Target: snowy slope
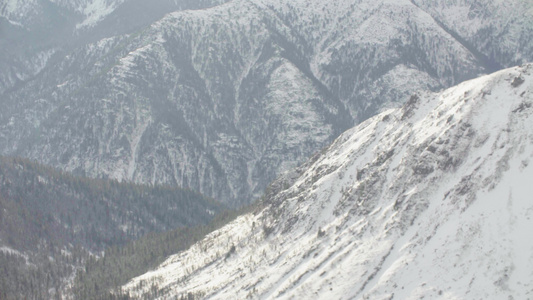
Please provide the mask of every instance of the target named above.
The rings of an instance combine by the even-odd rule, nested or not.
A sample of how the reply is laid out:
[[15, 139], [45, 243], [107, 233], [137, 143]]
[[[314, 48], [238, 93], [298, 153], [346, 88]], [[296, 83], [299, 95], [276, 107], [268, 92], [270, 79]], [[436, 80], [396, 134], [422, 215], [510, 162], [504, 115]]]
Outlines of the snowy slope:
[[132, 295], [165, 299], [190, 293], [196, 296], [216, 299], [243, 298], [360, 299], [481, 299], [533, 299], [533, 242], [528, 231], [533, 227], [532, 177], [533, 172], [533, 64], [528, 64], [466, 82], [437, 94], [425, 93], [413, 95], [402, 108], [387, 111], [342, 134], [333, 144], [300, 168], [286, 174], [271, 186], [265, 197], [263, 209], [243, 216], [207, 237], [187, 251], [172, 256], [156, 269], [133, 280], [123, 287]]

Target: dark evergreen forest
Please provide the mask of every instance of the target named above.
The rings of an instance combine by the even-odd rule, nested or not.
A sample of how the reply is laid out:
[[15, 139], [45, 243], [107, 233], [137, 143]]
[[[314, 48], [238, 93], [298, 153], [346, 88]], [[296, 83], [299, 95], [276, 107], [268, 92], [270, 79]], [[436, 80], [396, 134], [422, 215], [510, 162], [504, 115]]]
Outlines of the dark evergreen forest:
[[[94, 298], [96, 294], [88, 293], [102, 290], [93, 285], [90, 289], [82, 285], [91, 282], [97, 269], [109, 276], [116, 276], [100, 264], [106, 264], [121, 274], [121, 281], [133, 272], [138, 273], [170, 254], [190, 244], [208, 228], [202, 225], [208, 224], [216, 215], [226, 209], [223, 205], [190, 190], [167, 186], [141, 185], [108, 180], [79, 177], [21, 158], [0, 157], [0, 275], [0, 299], [61, 299], [64, 293], [72, 293], [72, 287], [76, 281], [78, 294], [84, 298]], [[107, 281], [97, 278], [103, 288], [121, 282], [119, 279]], [[121, 266], [112, 266], [109, 262], [118, 256], [124, 256], [120, 260]], [[137, 244], [131, 242], [143, 237]], [[188, 229], [198, 225], [197, 229]], [[168, 243], [179, 244], [174, 246]]]

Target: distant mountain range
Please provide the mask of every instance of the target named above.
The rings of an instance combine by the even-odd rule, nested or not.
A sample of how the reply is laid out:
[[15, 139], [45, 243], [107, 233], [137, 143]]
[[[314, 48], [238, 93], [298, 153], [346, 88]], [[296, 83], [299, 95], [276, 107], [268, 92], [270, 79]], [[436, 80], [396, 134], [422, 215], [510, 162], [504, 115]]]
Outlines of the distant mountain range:
[[418, 93], [400, 108], [388, 110], [345, 132], [330, 146], [294, 171], [286, 174], [272, 184], [264, 198], [264, 208], [241, 216], [188, 249], [170, 257], [156, 269], [134, 279], [123, 287], [124, 294], [134, 298], [273, 299], [525, 299], [533, 297], [533, 244], [529, 231], [533, 223], [532, 185], [533, 171], [533, 64], [527, 64], [469, 81], [438, 93]]
[[526, 1], [366, 1], [290, 1], [282, 0], [228, 1], [150, 1], [125, 0], [115, 1], [24, 1], [10, 0], [0, 6], [0, 95], [3, 107], [0, 113], [0, 154], [19, 155], [78, 174], [144, 183], [177, 185], [190, 188], [234, 206], [251, 202], [260, 197], [266, 186], [282, 172], [292, 169], [351, 127], [384, 110], [406, 101], [418, 90], [438, 90], [491, 71], [533, 60], [531, 4]]

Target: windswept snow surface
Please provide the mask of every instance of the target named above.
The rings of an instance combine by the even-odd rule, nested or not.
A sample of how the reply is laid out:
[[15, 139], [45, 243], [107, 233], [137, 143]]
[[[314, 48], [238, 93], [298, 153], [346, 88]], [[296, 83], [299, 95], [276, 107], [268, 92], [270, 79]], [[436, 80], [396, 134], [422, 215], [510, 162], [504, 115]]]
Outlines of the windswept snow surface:
[[158, 298], [166, 299], [191, 293], [197, 296], [216, 299], [273, 298], [327, 299], [533, 299], [533, 242], [530, 231], [533, 226], [533, 163], [533, 64], [528, 64], [469, 81], [437, 94], [415, 94], [402, 108], [389, 110], [344, 133], [328, 148], [303, 166], [275, 182], [265, 200], [262, 210], [242, 216], [185, 251], [170, 257], [156, 269], [132, 280], [122, 288], [134, 296], [145, 297], [156, 286]]

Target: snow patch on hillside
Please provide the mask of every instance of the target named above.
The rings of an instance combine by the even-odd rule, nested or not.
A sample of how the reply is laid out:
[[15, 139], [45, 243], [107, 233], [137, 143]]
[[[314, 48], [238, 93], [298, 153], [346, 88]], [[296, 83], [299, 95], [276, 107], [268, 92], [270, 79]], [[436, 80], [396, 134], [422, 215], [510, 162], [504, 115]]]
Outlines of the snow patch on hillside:
[[17, 256], [21, 257], [21, 258], [25, 259], [26, 263], [26, 264], [30, 265], [28, 255], [25, 254], [21, 252], [6, 246], [1, 246], [0, 248], [0, 252], [3, 252], [10, 255]]
[[23, 23], [25, 17], [30, 17], [32, 14], [32, 9], [34, 8], [36, 1], [34, 0], [8, 0], [3, 3], [0, 3], [0, 17], [4, 17], [7, 21], [16, 26], [20, 27], [24, 27]]
[[80, 23], [76, 24], [76, 29], [79, 29], [93, 26], [110, 14], [119, 6], [126, 0], [116, 0], [112, 1], [106, 0], [93, 0], [84, 4], [79, 10], [86, 18]]

